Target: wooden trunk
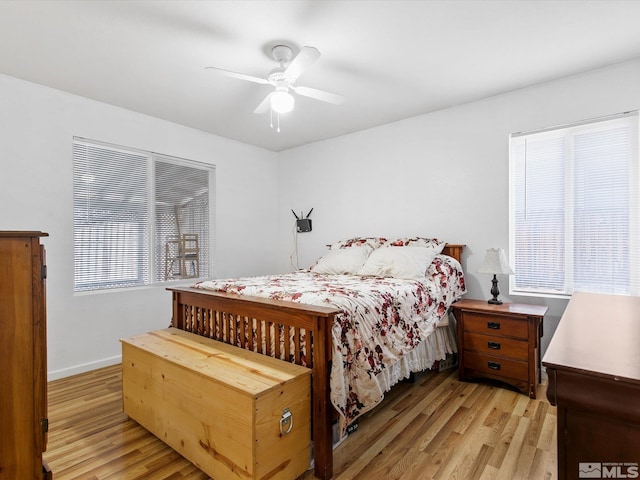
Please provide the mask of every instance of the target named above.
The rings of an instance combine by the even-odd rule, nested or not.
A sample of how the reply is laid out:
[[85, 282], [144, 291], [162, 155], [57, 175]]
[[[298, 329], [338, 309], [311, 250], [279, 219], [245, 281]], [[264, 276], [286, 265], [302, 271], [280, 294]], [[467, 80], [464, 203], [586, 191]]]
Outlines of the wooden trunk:
[[[310, 369], [238, 348], [173, 328], [169, 328], [122, 340], [124, 412], [216, 480], [229, 479], [294, 479], [308, 469], [310, 464]], [[285, 433], [290, 425], [286, 418], [286, 409], [290, 410], [292, 422], [291, 432]]]
[[51, 472], [41, 456], [46, 448], [46, 436], [48, 428], [47, 412], [46, 321], [45, 286], [46, 269], [44, 248], [40, 243], [40, 238], [48, 234], [39, 232], [0, 231], [0, 480], [27, 480], [51, 478]]

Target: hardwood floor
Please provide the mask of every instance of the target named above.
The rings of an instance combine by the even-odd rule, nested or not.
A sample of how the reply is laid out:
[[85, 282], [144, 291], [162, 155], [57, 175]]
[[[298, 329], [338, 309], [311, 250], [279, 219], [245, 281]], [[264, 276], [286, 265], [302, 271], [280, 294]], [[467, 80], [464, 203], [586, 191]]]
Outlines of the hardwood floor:
[[[478, 480], [499, 479], [556, 479], [556, 409], [548, 403], [544, 386], [539, 388], [537, 400], [512, 391], [482, 383], [464, 383], [457, 381], [457, 369], [437, 373], [429, 372], [419, 375], [414, 383], [403, 383], [395, 387], [378, 409], [362, 418], [358, 430], [336, 448], [334, 458], [334, 478], [338, 480], [379, 478], [405, 480], [441, 479]], [[53, 471], [55, 480], [152, 480], [205, 479], [209, 478], [124, 414], [122, 408], [121, 369], [118, 365], [49, 383], [49, 440], [45, 457]], [[300, 478], [307, 480], [314, 478], [311, 471]]]

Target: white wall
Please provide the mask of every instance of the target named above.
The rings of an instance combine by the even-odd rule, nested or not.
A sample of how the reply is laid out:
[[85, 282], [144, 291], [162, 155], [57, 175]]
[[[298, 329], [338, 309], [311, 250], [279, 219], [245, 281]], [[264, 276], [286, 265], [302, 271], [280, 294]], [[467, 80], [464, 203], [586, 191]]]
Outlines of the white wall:
[[[167, 326], [170, 319], [170, 295], [161, 287], [73, 296], [72, 219], [72, 136], [80, 136], [215, 164], [217, 181], [217, 236], [215, 274], [218, 278], [292, 270], [288, 260], [293, 248], [293, 217], [289, 209], [306, 212], [313, 207], [313, 232], [297, 235], [301, 268], [309, 265], [324, 252], [325, 244], [353, 235], [426, 235], [467, 244], [464, 260], [470, 298], [489, 298], [490, 278], [474, 273], [488, 247], [508, 247], [508, 133], [567, 123], [640, 107], [640, 64], [639, 60], [301, 147], [276, 154], [175, 124], [0, 75], [0, 205], [0, 230], [43, 230], [51, 235], [44, 240], [48, 258], [48, 348], [50, 378], [58, 378], [119, 361], [121, 337]], [[507, 277], [500, 278], [504, 300], [550, 305], [543, 344], [547, 343], [567, 301], [508, 296]]]
[[[282, 152], [279, 157], [280, 183], [281, 269], [287, 269], [293, 219], [290, 208], [307, 211], [313, 206], [313, 232], [298, 235], [300, 266], [307, 267], [324, 252], [325, 244], [353, 235], [407, 236], [411, 235], [434, 236], [449, 242], [467, 244], [464, 260], [469, 298], [489, 299], [490, 276], [475, 273], [488, 247], [501, 247], [508, 251], [508, 139], [510, 133], [571, 122], [640, 108], [640, 60], [637, 60], [440, 111]], [[547, 344], [567, 301], [526, 297], [508, 297], [508, 277], [499, 278], [503, 300], [543, 304], [550, 306], [543, 345]]]
[[47, 249], [48, 370], [50, 379], [61, 377], [120, 361], [119, 338], [168, 326], [171, 314], [170, 294], [161, 287], [135, 289], [97, 294], [73, 295], [72, 221], [72, 136], [78, 136], [195, 160], [216, 165], [217, 256], [214, 267], [216, 276], [223, 277], [274, 272], [277, 267], [275, 251], [278, 240], [277, 194], [278, 188], [277, 155], [271, 152], [129, 111], [12, 78], [0, 75], [0, 206], [0, 230], [41, 230], [50, 234], [43, 241]]

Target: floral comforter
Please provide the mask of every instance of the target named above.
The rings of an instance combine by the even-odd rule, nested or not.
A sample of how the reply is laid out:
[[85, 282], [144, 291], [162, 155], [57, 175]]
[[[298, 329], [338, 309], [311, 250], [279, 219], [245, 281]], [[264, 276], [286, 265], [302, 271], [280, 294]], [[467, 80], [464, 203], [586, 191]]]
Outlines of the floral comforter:
[[398, 361], [433, 332], [438, 322], [445, 314], [450, 304], [461, 297], [466, 290], [462, 269], [456, 259], [439, 254], [431, 264], [424, 280], [409, 280], [390, 278], [316, 274], [309, 271], [300, 271], [287, 274], [200, 282], [193, 287], [250, 296], [268, 298], [308, 304], [334, 307], [339, 310], [332, 328], [333, 346], [333, 360], [331, 370], [331, 401], [344, 418], [343, 425], [347, 425], [360, 415], [374, 407], [383, 399], [384, 393], [375, 376]]

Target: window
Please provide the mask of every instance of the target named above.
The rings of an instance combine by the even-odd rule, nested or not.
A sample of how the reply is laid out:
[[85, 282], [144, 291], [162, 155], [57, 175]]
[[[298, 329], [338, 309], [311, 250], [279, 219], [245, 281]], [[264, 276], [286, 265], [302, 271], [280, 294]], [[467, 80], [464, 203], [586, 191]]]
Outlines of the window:
[[209, 276], [209, 247], [212, 243], [209, 206], [214, 187], [214, 167], [187, 160], [82, 139], [74, 137], [73, 148], [74, 275], [74, 292], [148, 285], [164, 281]]
[[511, 293], [547, 296], [569, 296], [574, 291], [635, 295], [640, 294], [640, 222], [637, 111], [595, 121], [530, 133], [512, 135], [510, 149], [510, 252], [515, 274], [511, 279]]

